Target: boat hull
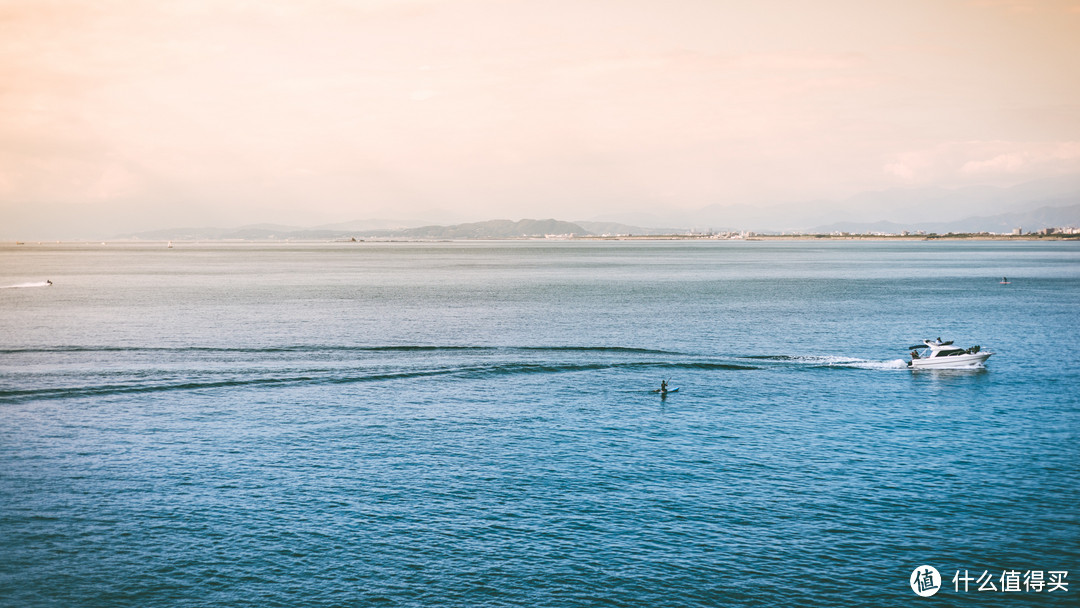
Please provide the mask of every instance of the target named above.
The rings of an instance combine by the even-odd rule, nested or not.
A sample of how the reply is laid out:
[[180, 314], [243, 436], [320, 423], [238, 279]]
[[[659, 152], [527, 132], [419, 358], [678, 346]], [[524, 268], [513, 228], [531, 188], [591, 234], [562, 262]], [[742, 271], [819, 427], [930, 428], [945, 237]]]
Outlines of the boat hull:
[[965, 369], [980, 368], [984, 367], [984, 362], [994, 353], [980, 353], [913, 359], [909, 364], [912, 369]]

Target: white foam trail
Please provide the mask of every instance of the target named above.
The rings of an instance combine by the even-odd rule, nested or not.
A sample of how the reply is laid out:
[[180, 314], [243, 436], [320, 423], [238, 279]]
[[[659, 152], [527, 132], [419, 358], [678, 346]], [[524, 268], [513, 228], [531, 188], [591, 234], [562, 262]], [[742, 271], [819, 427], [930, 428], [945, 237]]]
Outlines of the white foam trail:
[[0, 289], [29, 288], [36, 287], [46, 287], [50, 285], [50, 283], [46, 281], [39, 282], [30, 282], [10, 285], [4, 286], [0, 286]]
[[846, 366], [864, 369], [906, 369], [909, 367], [907, 361], [903, 359], [892, 359], [894, 360], [879, 361], [867, 360], [850, 363]]
[[813, 365], [829, 366], [879, 370], [892, 369], [905, 369], [909, 366], [904, 359], [897, 359], [881, 361], [837, 356], [801, 356], [799, 357], [791, 357], [791, 361]]

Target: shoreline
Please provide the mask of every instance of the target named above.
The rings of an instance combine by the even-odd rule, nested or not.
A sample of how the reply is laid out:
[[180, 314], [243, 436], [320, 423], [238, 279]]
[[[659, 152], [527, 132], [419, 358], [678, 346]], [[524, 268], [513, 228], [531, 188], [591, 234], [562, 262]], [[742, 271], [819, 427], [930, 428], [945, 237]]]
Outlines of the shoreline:
[[748, 237], [721, 237], [706, 235], [639, 235], [599, 236], [582, 236], [568, 237], [564, 240], [704, 240], [727, 241], [789, 241], [856, 240], [885, 241], [934, 241], [938, 240], [965, 241], [1063, 241], [1080, 240], [1080, 234], [1024, 235], [1008, 235], [964, 234], [932, 235], [880, 235], [860, 234], [838, 235], [817, 235], [809, 234], [779, 235], [759, 234]]
[[53, 245], [78, 245], [82, 246], [135, 245], [200, 244], [292, 244], [311, 243], [334, 244], [391, 243], [481, 242], [488, 241], [705, 241], [728, 242], [757, 241], [994, 241], [1080, 241], [1080, 234], [1020, 235], [957, 234], [935, 235], [871, 235], [867, 234], [827, 235], [800, 234], [786, 235], [757, 234], [745, 237], [724, 237], [712, 235], [682, 234], [654, 235], [631, 235], [576, 235], [469, 238], [463, 239], [365, 237], [329, 239], [203, 239], [142, 240], [138, 239], [30, 240], [0, 240], [0, 247], [19, 247]]

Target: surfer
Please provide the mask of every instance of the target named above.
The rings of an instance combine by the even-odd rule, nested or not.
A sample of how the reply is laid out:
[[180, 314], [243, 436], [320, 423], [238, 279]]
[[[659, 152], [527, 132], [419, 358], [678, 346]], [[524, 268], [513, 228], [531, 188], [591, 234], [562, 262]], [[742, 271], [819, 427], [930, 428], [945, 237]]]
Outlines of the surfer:
[[666, 381], [662, 379], [660, 390], [661, 393], [666, 393], [668, 390], [668, 385]]
[[53, 284], [51, 280], [46, 280], [47, 286], [51, 286]]

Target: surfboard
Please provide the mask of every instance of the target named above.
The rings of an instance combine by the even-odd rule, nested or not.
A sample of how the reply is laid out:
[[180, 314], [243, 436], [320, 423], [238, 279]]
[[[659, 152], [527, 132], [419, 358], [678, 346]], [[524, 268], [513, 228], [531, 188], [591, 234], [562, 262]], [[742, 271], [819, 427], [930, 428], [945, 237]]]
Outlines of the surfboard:
[[655, 393], [667, 394], [671, 393], [678, 392], [680, 387], [676, 387], [676, 388], [663, 391], [660, 389], [656, 389], [651, 392]]

